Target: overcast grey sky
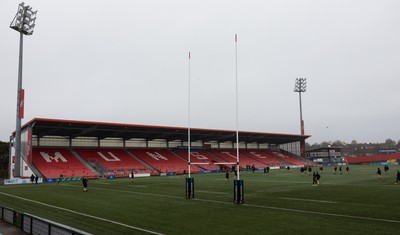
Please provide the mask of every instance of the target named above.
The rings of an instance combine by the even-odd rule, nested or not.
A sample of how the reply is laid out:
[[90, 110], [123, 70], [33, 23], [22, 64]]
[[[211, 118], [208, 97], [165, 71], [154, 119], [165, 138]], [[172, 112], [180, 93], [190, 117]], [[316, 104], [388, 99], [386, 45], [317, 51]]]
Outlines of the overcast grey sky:
[[[24, 58], [23, 87], [26, 91], [24, 123], [36, 117], [124, 123], [175, 126], [187, 126], [188, 100], [188, 51], [192, 53], [191, 66], [191, 127], [235, 130], [235, 52], [234, 33], [238, 35], [239, 130], [295, 134], [300, 133], [298, 93], [293, 92], [296, 77], [307, 77], [307, 91], [302, 96], [306, 135], [312, 135], [308, 143], [336, 140], [366, 142], [383, 142], [388, 138], [400, 140], [400, 26], [400, 0], [211, 0], [156, 0], [136, 1], [86, 0], [76, 1], [33, 0], [25, 2], [38, 11], [35, 31], [32, 36], [24, 37]], [[7, 141], [15, 126], [19, 34], [8, 27], [16, 12], [19, 1], [1, 0], [0, 5], [0, 93], [1, 107], [0, 140]]]

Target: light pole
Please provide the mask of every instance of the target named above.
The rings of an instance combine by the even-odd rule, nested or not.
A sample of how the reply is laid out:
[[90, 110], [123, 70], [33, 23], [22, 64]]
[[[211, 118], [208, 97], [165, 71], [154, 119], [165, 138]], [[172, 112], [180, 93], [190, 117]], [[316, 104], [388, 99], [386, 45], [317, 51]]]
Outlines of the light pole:
[[23, 97], [22, 80], [23, 49], [23, 35], [32, 35], [35, 25], [36, 15], [37, 11], [32, 11], [32, 7], [25, 5], [23, 2], [18, 5], [18, 10], [13, 20], [10, 25], [10, 28], [14, 29], [20, 33], [19, 58], [18, 76], [17, 97], [16, 125], [15, 140], [14, 139], [15, 155], [15, 169], [14, 176], [20, 176], [21, 138], [21, 120], [24, 116], [23, 107], [23, 98], [21, 100], [21, 96]]
[[[302, 108], [301, 93], [306, 91], [306, 78], [296, 78], [295, 86], [294, 91], [299, 93], [300, 114], [300, 131], [301, 135], [304, 135], [304, 121], [302, 115]], [[300, 148], [301, 156], [304, 157], [305, 157], [305, 141], [303, 140], [301, 141], [300, 142]]]

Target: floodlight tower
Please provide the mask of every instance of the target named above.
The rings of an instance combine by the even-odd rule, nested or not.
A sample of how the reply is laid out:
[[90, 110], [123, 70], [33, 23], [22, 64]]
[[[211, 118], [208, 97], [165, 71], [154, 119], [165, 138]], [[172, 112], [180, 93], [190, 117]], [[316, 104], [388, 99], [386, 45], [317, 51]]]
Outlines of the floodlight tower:
[[[301, 93], [306, 91], [306, 78], [296, 78], [295, 89], [294, 87], [294, 92], [298, 92], [299, 94], [300, 113], [300, 131], [301, 135], [304, 135], [304, 121], [302, 115], [302, 108]], [[303, 139], [301, 142], [300, 140], [301, 156], [304, 157], [305, 157], [305, 142]]]
[[22, 74], [23, 52], [23, 35], [32, 36], [35, 25], [37, 11], [33, 11], [29, 5], [25, 5], [23, 2], [18, 5], [18, 10], [13, 20], [10, 25], [10, 28], [14, 29], [20, 33], [19, 58], [18, 76], [17, 97], [16, 125], [15, 140], [14, 139], [15, 155], [15, 176], [20, 176], [20, 168], [21, 146], [21, 120], [24, 116], [23, 107], [24, 103], [23, 96], [24, 96], [22, 86]]

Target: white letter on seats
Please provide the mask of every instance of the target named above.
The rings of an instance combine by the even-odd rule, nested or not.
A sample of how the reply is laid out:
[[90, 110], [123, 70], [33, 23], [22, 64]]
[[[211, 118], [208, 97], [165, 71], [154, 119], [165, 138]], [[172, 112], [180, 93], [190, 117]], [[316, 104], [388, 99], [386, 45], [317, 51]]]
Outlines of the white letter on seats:
[[255, 152], [250, 152], [251, 155], [252, 153], [252, 155], [257, 157], [260, 158], [265, 158], [267, 157], [263, 156], [262, 155]]
[[230, 154], [230, 152], [222, 152], [222, 154], [225, 154], [235, 159], [238, 157], [235, 156]]
[[149, 156], [156, 160], [161, 160], [159, 159], [167, 160], [168, 160], [168, 159], [157, 152], [152, 153], [150, 152], [146, 152]]
[[200, 160], [204, 160], [209, 159], [205, 156], [204, 156], [197, 152], [191, 152], [191, 154], [194, 158], [195, 157]]
[[112, 157], [111, 159], [106, 157], [107, 156], [104, 156], [101, 152], [97, 152], [100, 157], [101, 157], [106, 161], [119, 161], [121, 160], [112, 153], [113, 152], [108, 152], [108, 154]]
[[55, 152], [54, 157], [50, 156], [46, 153], [44, 152], [40, 152], [41, 156], [46, 160], [46, 162], [50, 163], [53, 159], [57, 163], [59, 158], [62, 162], [67, 162], [67, 161], [59, 152]]

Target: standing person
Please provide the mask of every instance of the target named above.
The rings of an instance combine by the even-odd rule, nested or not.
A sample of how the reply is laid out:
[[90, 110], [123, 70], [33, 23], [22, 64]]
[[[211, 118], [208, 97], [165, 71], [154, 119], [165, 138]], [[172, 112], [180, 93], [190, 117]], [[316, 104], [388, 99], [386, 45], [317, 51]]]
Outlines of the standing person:
[[318, 170], [316, 174], [317, 185], [319, 185], [319, 181], [321, 177], [321, 176], [318, 172]]
[[33, 185], [35, 177], [33, 173], [30, 177], [30, 180]]
[[230, 171], [226, 170], [225, 179], [225, 183], [229, 181], [229, 172]]
[[379, 179], [382, 179], [381, 172], [381, 170], [378, 166], [378, 169], [376, 173], [377, 174], [378, 174]]
[[389, 168], [389, 167], [390, 166], [386, 165], [385, 164], [384, 169], [385, 174], [388, 174]]
[[35, 184], [39, 183], [38, 182], [38, 176], [36, 174], [35, 179]]
[[236, 181], [238, 173], [237, 171], [239, 170], [239, 168], [238, 166], [237, 169], [236, 167], [234, 172], [235, 178], [234, 178]]
[[334, 174], [336, 174], [337, 170], [337, 165], [335, 165], [334, 168]]
[[88, 180], [84, 177], [82, 177], [83, 191], [83, 192], [87, 192], [88, 182]]
[[400, 180], [400, 171], [398, 170], [397, 169], [397, 174], [396, 183], [394, 184], [398, 184], [398, 183]]
[[310, 165], [308, 168], [309, 174], [311, 176], [312, 169]]
[[60, 183], [61, 179], [63, 176], [61, 173], [58, 180], [58, 185]]
[[267, 165], [267, 173], [269, 173], [270, 169], [269, 165], [268, 167]]
[[267, 171], [267, 168], [264, 168], [264, 172], [263, 175], [266, 175]]
[[342, 174], [342, 166], [340, 166], [339, 169], [340, 174]]
[[323, 171], [323, 166], [319, 166], [321, 167], [319, 168], [322, 175]]
[[304, 176], [304, 172], [305, 170], [303, 166], [300, 168], [301, 175]]
[[317, 173], [313, 172], [313, 176], [312, 180], [313, 178], [313, 182], [312, 186], [317, 186], [317, 179], [316, 174]]
[[349, 173], [349, 168], [350, 167], [346, 166], [346, 171], [348, 175]]

